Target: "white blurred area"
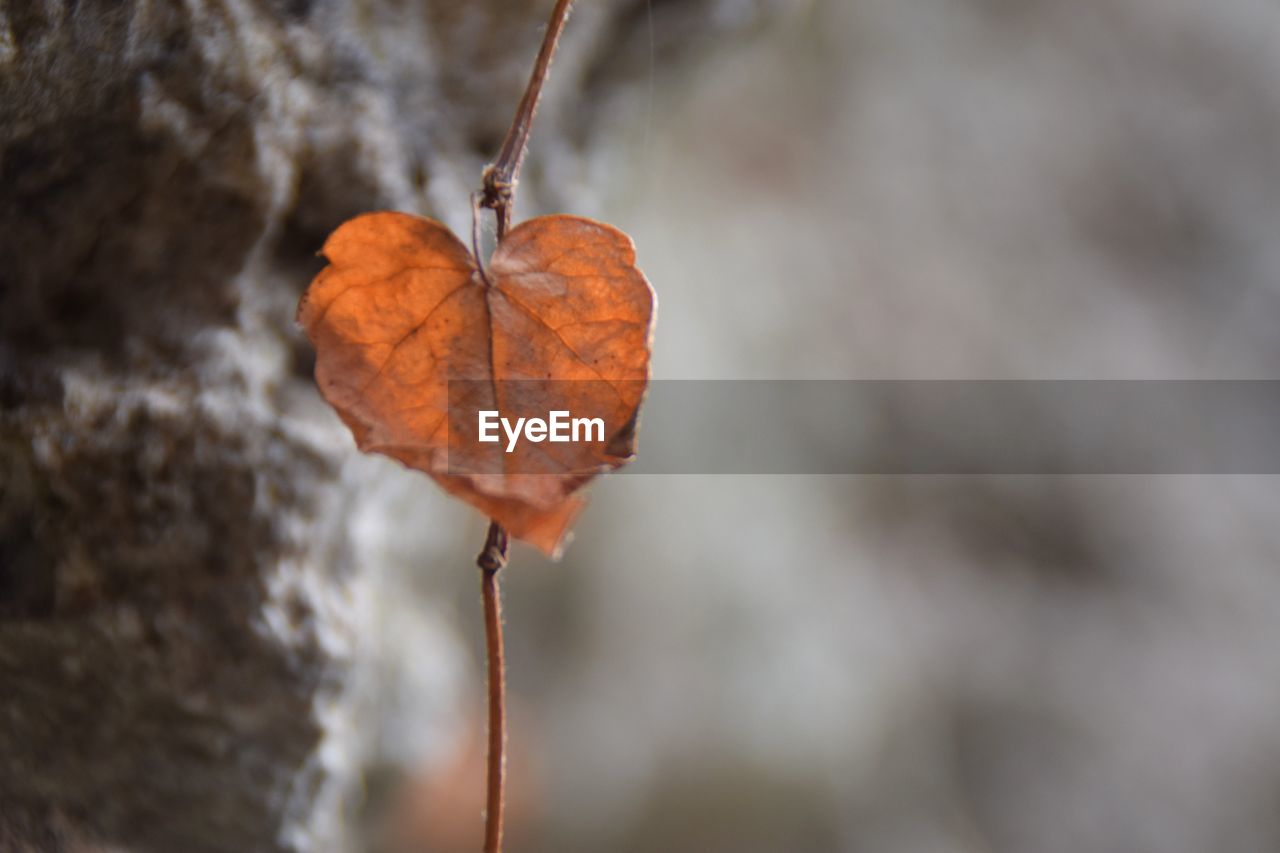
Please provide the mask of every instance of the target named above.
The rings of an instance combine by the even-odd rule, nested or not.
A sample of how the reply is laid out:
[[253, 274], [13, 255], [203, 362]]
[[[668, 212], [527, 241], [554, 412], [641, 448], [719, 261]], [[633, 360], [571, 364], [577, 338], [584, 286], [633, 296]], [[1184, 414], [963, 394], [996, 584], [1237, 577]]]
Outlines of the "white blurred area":
[[[513, 719], [510, 853], [680, 853], [1264, 853], [1280, 849], [1280, 487], [1277, 477], [612, 477], [598, 483], [564, 562], [554, 565], [519, 547], [504, 577]], [[573, 175], [566, 152], [544, 152], [543, 196], [548, 175], [596, 187], [597, 214], [630, 232], [660, 301], [654, 375], [673, 378], [1273, 378], [1280, 355], [1280, 8], [1272, 0], [1055, 2], [1047, 0], [835, 0], [787, 6], [759, 35], [684, 69], [654, 61], [652, 99], [643, 86], [612, 106], [614, 142]], [[414, 779], [397, 828], [425, 851], [478, 848], [481, 634], [475, 557], [485, 525], [413, 475], [378, 461], [369, 471], [377, 495], [356, 543], [370, 547], [368, 659], [378, 661], [370, 737]]]

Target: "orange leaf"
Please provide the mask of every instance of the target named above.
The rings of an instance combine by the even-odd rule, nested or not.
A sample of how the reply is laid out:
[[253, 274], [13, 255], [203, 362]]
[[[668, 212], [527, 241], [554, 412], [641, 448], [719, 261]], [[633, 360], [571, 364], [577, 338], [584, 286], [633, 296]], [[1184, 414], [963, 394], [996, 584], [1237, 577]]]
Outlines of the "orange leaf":
[[[634, 424], [648, 378], [654, 295], [636, 266], [631, 238], [612, 226], [579, 217], [559, 215], [532, 219], [514, 227], [496, 247], [484, 278], [469, 249], [440, 223], [410, 214], [384, 212], [361, 215], [339, 226], [322, 248], [329, 265], [316, 277], [299, 305], [298, 320], [317, 350], [316, 378], [322, 394], [352, 431], [360, 450], [388, 455], [433, 477], [443, 488], [553, 557], [585, 501], [575, 493], [600, 472], [626, 464], [634, 452]], [[477, 441], [477, 411], [494, 409], [513, 423], [517, 417], [546, 417], [554, 409], [605, 421], [604, 440], [561, 443], [520, 441], [508, 452], [505, 434], [496, 444]]]

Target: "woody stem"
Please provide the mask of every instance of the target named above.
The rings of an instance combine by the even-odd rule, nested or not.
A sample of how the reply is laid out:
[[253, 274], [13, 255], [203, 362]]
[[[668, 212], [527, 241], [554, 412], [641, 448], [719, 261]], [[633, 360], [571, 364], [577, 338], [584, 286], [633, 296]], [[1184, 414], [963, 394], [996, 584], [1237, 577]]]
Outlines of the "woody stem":
[[[503, 826], [506, 727], [505, 712], [504, 655], [498, 573], [507, 561], [508, 533], [498, 522], [491, 520], [484, 547], [476, 562], [481, 569], [488, 673], [488, 743], [484, 853], [501, 853]], [[510, 228], [517, 185], [539, 100], [561, 35], [567, 22], [572, 0], [556, 0], [532, 73], [498, 155], [485, 169], [482, 176], [483, 186], [478, 199], [473, 199], [473, 248], [483, 278], [490, 283], [479, 249], [478, 216], [480, 206], [494, 210], [496, 219], [496, 238], [500, 242]]]
[[572, 0], [557, 0], [532, 71], [530, 78], [498, 155], [484, 170], [482, 206], [494, 209], [497, 221], [497, 237], [500, 241], [511, 225], [514, 197], [541, 93], [561, 35], [567, 22]]
[[505, 709], [505, 660], [502, 630], [501, 602], [498, 573], [507, 562], [507, 532], [495, 522], [491, 522], [484, 549], [476, 560], [481, 570], [488, 674], [488, 742], [484, 853], [501, 853], [502, 845], [505, 778], [505, 752], [506, 732]]

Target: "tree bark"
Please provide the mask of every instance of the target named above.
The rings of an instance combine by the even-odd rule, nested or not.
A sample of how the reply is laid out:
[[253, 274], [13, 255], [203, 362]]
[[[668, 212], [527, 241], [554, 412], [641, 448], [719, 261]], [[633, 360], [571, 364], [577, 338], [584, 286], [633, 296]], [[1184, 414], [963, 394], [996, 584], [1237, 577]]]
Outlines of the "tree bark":
[[[340, 465], [355, 449], [312, 390], [310, 352], [292, 324], [296, 299], [321, 262], [314, 256], [326, 234], [348, 216], [374, 208], [418, 211], [465, 223], [467, 195], [501, 138], [537, 46], [549, 2], [310, 2], [306, 0], [18, 2], [0, 3], [0, 850], [257, 851], [340, 848], [343, 842], [316, 829], [322, 790], [350, 789], [360, 768], [332, 766], [316, 754], [326, 733], [316, 706], [338, 694], [348, 674], [342, 589], [360, 561], [346, 547]], [[574, 152], [589, 146], [597, 107], [621, 84], [650, 75], [644, 2], [587, 3], [574, 15], [538, 132], [545, 142]], [[653, 22], [664, 64], [674, 39], [696, 47], [715, 34], [708, 3], [688, 3], [673, 17], [660, 10]]]

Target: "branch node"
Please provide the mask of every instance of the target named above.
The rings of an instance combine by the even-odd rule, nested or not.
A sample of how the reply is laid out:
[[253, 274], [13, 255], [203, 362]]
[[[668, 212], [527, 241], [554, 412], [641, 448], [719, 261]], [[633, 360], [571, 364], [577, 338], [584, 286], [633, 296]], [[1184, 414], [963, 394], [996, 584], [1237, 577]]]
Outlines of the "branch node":
[[508, 561], [508, 552], [509, 540], [507, 532], [501, 525], [491, 521], [483, 548], [477, 558], [477, 566], [486, 573], [495, 573], [505, 567]]

